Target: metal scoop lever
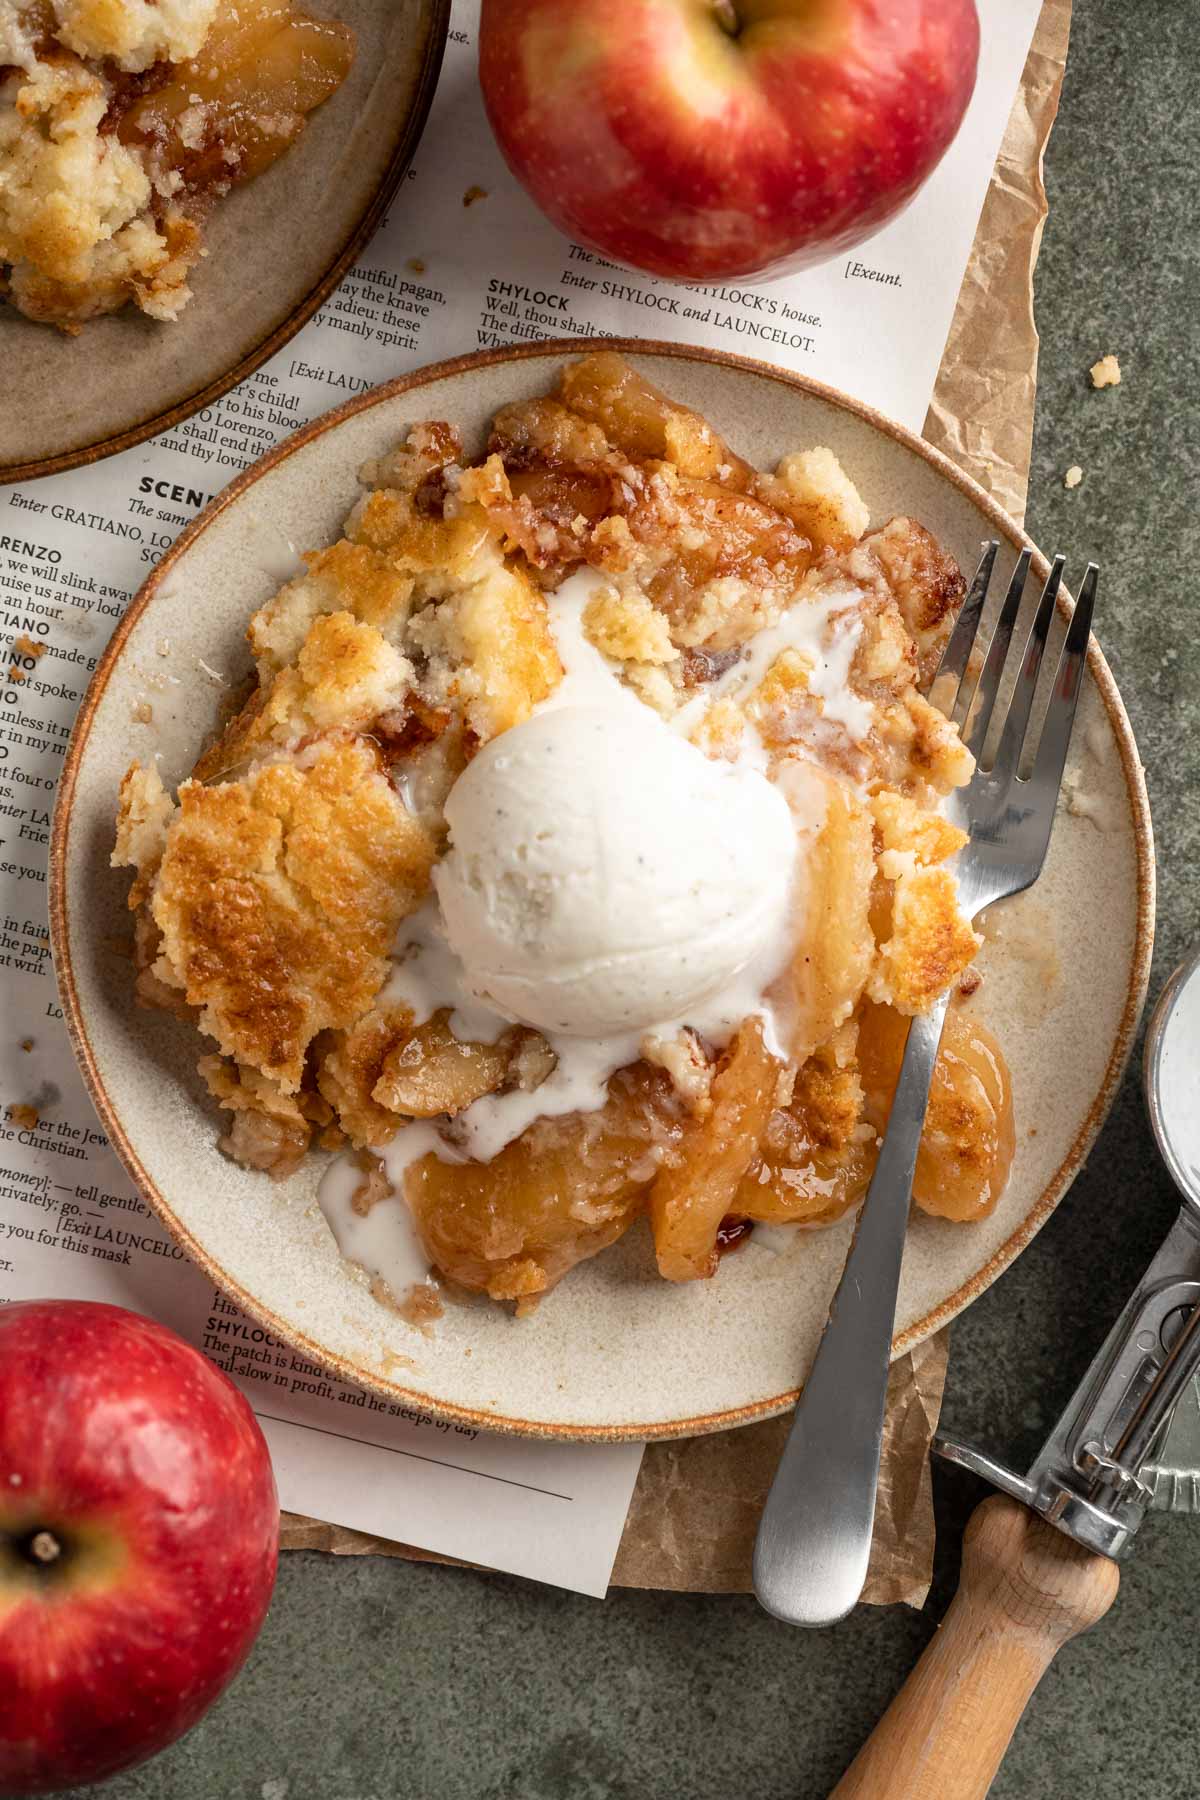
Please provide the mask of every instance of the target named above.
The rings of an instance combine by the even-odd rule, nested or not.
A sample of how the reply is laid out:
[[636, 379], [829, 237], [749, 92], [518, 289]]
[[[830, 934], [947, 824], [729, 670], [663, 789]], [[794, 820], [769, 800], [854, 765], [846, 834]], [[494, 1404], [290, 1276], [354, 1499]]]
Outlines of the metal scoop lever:
[[1186, 1205], [1025, 1476], [1017, 1474], [986, 1453], [939, 1433], [934, 1448], [944, 1459], [968, 1468], [1026, 1505], [1087, 1548], [1114, 1559], [1124, 1557], [1154, 1497], [1153, 1485], [1142, 1479], [1143, 1468], [1176, 1403], [1200, 1365], [1200, 1214]]
[[1200, 952], [1177, 970], [1158, 1002], [1147, 1034], [1145, 1075], [1148, 1109], [1161, 1153], [1184, 1197], [1180, 1214], [1025, 1476], [1018, 1475], [988, 1454], [939, 1433], [934, 1448], [944, 1459], [968, 1468], [1027, 1505], [1090, 1550], [1118, 1559], [1125, 1555], [1155, 1495], [1156, 1481], [1143, 1473], [1152, 1451], [1167, 1427], [1176, 1404], [1200, 1368]]

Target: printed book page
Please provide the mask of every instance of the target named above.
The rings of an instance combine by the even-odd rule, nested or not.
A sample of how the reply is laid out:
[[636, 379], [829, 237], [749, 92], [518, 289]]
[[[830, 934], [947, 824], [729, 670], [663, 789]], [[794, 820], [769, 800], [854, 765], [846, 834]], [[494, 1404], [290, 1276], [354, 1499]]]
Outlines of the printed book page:
[[[587, 1593], [604, 1594], [639, 1466], [640, 1447], [543, 1444], [474, 1432], [334, 1380], [249, 1320], [188, 1261], [137, 1194], [99, 1127], [71, 1057], [53, 980], [46, 914], [46, 863], [55, 790], [74, 715], [109, 636], [139, 584], [184, 527], [232, 478], [299, 425], [387, 378], [469, 350], [552, 337], [641, 336], [710, 345], [795, 369], [848, 392], [917, 430], [925, 415], [986, 188], [1039, 11], [1040, 0], [980, 0], [983, 40], [978, 87], [958, 138], [932, 180], [902, 216], [854, 252], [808, 272], [767, 283], [690, 288], [627, 273], [568, 241], [543, 220], [501, 163], [484, 116], [474, 69], [478, 0], [456, 0], [441, 80], [418, 156], [381, 229], [353, 271], [291, 344], [228, 396], [148, 444], [75, 473], [0, 490], [0, 1302], [50, 1294], [112, 1301], [153, 1314], [198, 1344], [240, 1384], [264, 1423], [285, 1508]], [[130, 756], [151, 751], [151, 725], [130, 724]]]

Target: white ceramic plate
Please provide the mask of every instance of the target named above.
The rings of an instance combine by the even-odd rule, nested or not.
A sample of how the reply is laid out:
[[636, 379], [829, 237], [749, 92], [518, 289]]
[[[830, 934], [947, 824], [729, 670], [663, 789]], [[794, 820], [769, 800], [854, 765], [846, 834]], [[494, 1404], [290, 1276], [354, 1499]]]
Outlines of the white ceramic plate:
[[[449, 418], [475, 450], [497, 405], [545, 389], [570, 349], [562, 343], [473, 355], [393, 382], [314, 422], [241, 477], [187, 530], [131, 605], [85, 697], [60, 785], [52, 858], [53, 936], [59, 979], [76, 1050], [104, 1125], [141, 1190], [205, 1271], [273, 1332], [337, 1372], [436, 1412], [499, 1428], [558, 1437], [653, 1437], [720, 1429], [788, 1406], [811, 1359], [849, 1240], [850, 1222], [798, 1236], [782, 1254], [752, 1243], [725, 1261], [715, 1281], [676, 1287], [657, 1278], [644, 1225], [569, 1276], [530, 1318], [518, 1322], [497, 1306], [451, 1307], [429, 1341], [375, 1301], [343, 1264], [315, 1200], [317, 1164], [281, 1185], [233, 1166], [216, 1151], [217, 1117], [194, 1072], [196, 1033], [169, 1018], [134, 1009], [128, 963], [110, 950], [114, 934], [127, 933], [127, 874], [108, 870], [117, 784], [132, 754], [161, 753], [164, 777], [173, 783], [188, 771], [220, 697], [200, 662], [234, 680], [246, 673], [245, 621], [275, 588], [275, 532], [307, 548], [334, 538], [356, 493], [355, 469], [423, 417]], [[981, 1012], [1000, 1036], [1013, 1073], [1019, 1142], [1009, 1186], [992, 1218], [968, 1227], [917, 1216], [910, 1232], [897, 1318], [897, 1353], [928, 1336], [978, 1295], [1035, 1234], [1076, 1172], [1105, 1114], [1127, 1056], [1146, 985], [1153, 911], [1153, 849], [1144, 783], [1126, 716], [1106, 663], [1093, 645], [1069, 773], [1076, 799], [1061, 808], [1044, 877], [1027, 898], [1010, 903], [982, 957]], [[710, 417], [741, 453], [763, 466], [795, 446], [830, 444], [860, 486], [876, 522], [903, 510], [923, 520], [968, 568], [985, 536], [1001, 538], [1000, 590], [1023, 536], [974, 484], [920, 440], [823, 387], [728, 355], [630, 342], [622, 346], [662, 388]], [[154, 733], [131, 722], [149, 672], [178, 674], [182, 684], [155, 695]], [[165, 637], [173, 647], [166, 665], [155, 649]]]

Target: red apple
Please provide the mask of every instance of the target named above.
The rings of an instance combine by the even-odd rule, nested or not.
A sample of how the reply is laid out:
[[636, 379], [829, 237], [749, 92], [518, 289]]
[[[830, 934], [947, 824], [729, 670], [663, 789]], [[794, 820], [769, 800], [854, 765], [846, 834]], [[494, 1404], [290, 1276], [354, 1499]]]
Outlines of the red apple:
[[98, 1780], [160, 1751], [196, 1723], [241, 1666], [261, 1626], [273, 1589], [278, 1549], [278, 1501], [267, 1447], [247, 1402], [219, 1370], [173, 1332], [113, 1305], [41, 1300], [0, 1307], [0, 1794], [25, 1796]]
[[615, 260], [677, 281], [708, 282], [800, 268], [843, 251], [876, 231], [912, 198], [952, 142], [974, 89], [980, 31], [974, 0], [482, 0], [480, 74], [489, 118], [509, 166], [544, 212], [568, 235]]

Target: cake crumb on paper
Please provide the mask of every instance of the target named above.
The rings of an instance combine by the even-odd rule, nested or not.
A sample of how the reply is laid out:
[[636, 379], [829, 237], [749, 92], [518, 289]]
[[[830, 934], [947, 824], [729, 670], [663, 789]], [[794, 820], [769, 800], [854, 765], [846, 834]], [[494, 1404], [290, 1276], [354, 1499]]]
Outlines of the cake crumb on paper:
[[132, 706], [131, 713], [134, 722], [145, 724], [153, 723], [153, 708], [149, 701], [141, 699]]
[[1063, 479], [1064, 488], [1073, 489], [1080, 485], [1083, 478], [1082, 468], [1078, 465], [1071, 465], [1065, 472]]
[[48, 646], [43, 643], [37, 643], [26, 635], [20, 635], [13, 641], [13, 653], [22, 655], [37, 660], [47, 653]]
[[34, 1045], [34, 1041], [31, 1037], [20, 1040], [20, 1048], [23, 1052], [28, 1053], [32, 1052]]
[[488, 197], [488, 190], [477, 184], [473, 184], [464, 192], [462, 202], [465, 209], [478, 201]]
[[[427, 265], [420, 257], [414, 257], [409, 259], [406, 266], [414, 274], [420, 275], [425, 273]], [[467, 203], [464, 197], [464, 204]]]
[[1120, 384], [1122, 378], [1120, 366], [1116, 355], [1108, 353], [1092, 365], [1089, 372], [1093, 388], [1099, 389]]
[[8, 1115], [11, 1121], [23, 1129], [35, 1130], [39, 1123], [39, 1115], [38, 1110], [35, 1106], [28, 1104], [10, 1104], [7, 1109]]

